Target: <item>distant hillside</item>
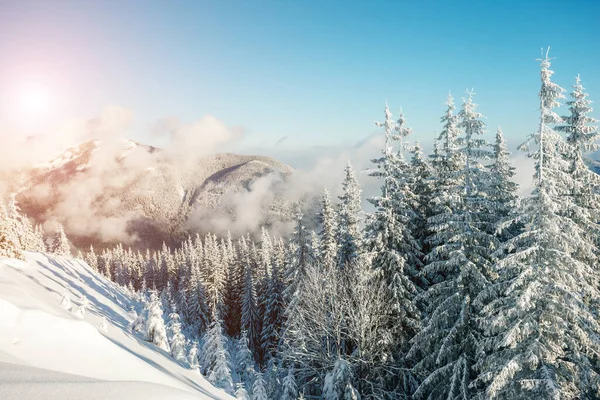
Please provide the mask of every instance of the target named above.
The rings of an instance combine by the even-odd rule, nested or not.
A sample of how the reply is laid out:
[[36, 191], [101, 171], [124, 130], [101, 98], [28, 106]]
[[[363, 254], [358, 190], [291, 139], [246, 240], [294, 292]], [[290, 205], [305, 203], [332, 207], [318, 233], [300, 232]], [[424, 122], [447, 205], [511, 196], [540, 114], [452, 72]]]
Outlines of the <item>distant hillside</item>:
[[250, 230], [261, 224], [271, 224], [289, 220], [291, 216], [291, 204], [283, 200], [278, 190], [294, 171], [291, 167], [268, 157], [229, 154], [219, 154], [184, 163], [157, 148], [130, 141], [121, 140], [114, 143], [91, 141], [69, 149], [55, 159], [24, 172], [17, 199], [22, 211], [38, 223], [60, 221], [77, 247], [100, 246], [123, 242], [142, 248], [159, 246], [164, 242], [175, 242], [188, 233], [205, 229], [227, 231], [239, 220], [241, 226]]

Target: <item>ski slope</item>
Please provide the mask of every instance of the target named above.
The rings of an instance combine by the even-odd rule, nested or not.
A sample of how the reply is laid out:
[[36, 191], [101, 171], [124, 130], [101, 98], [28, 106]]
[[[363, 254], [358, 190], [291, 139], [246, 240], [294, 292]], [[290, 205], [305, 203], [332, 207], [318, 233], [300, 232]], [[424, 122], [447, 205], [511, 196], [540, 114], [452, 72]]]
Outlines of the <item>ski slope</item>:
[[[68, 259], [35, 253], [26, 253], [26, 261], [0, 259], [0, 400], [57, 399], [231, 399], [225, 392], [210, 385], [199, 373], [172, 359], [170, 355], [128, 330], [131, 317], [128, 312], [131, 305], [139, 306], [126, 292], [95, 272], [81, 260]], [[64, 289], [71, 293], [72, 310], [68, 311], [60, 305]], [[81, 303], [84, 294], [89, 303], [83, 319], [75, 311]], [[107, 332], [98, 329], [104, 316], [107, 322]]]

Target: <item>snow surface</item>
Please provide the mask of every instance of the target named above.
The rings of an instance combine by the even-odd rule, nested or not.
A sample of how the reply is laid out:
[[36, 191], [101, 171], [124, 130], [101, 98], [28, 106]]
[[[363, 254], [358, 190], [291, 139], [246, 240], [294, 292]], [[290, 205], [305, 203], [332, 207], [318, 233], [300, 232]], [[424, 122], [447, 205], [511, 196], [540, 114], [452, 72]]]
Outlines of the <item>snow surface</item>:
[[[139, 306], [125, 291], [96, 273], [81, 260], [67, 259], [34, 253], [26, 253], [27, 262], [9, 259], [0, 259], [0, 400], [51, 399], [232, 399], [227, 393], [213, 387], [198, 372], [190, 370], [188, 364], [176, 362], [165, 352], [127, 330], [132, 317], [128, 314], [130, 305]], [[73, 312], [81, 303], [83, 294], [89, 302], [84, 318], [59, 306], [65, 288], [70, 292]], [[104, 316], [108, 321], [107, 333], [97, 330]]]

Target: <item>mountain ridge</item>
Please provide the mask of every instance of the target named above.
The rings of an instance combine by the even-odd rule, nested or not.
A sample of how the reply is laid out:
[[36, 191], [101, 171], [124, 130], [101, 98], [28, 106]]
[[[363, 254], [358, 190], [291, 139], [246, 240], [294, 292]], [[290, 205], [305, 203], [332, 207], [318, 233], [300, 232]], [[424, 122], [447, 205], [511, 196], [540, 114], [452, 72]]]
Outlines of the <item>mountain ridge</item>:
[[[247, 231], [262, 225], [277, 223], [291, 219], [291, 203], [283, 198], [281, 186], [295, 172], [293, 168], [270, 157], [222, 153], [183, 160], [159, 148], [128, 140], [106, 142], [96, 141], [85, 142], [67, 149], [56, 158], [25, 171], [17, 195], [18, 204], [24, 213], [35, 222], [44, 224], [48, 234], [55, 222], [61, 222], [76, 247], [107, 246], [120, 242], [140, 248], [157, 248], [164, 242], [174, 244], [188, 234], [208, 230], [225, 231], [236, 228], [234, 224], [245, 211], [244, 196], [255, 193], [260, 186], [267, 201], [252, 212], [261, 214], [245, 225]], [[238, 231], [234, 234], [249, 233]]]

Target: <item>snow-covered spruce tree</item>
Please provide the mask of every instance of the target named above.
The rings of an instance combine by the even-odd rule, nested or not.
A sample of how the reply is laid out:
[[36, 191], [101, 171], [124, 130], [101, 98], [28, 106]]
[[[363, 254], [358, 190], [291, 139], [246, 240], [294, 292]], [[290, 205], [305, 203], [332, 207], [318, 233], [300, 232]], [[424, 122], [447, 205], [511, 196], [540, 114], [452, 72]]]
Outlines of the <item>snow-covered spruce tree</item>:
[[98, 271], [98, 258], [96, 254], [92, 245], [90, 245], [90, 250], [84, 254], [84, 260], [94, 271]]
[[19, 259], [25, 259], [19, 245], [18, 239], [14, 236], [14, 233], [10, 226], [5, 207], [3, 204], [0, 204], [0, 257], [14, 258]]
[[50, 252], [55, 255], [65, 257], [70, 257], [72, 256], [70, 248], [70, 244], [66, 235], [63, 228], [62, 224], [58, 223], [56, 233], [54, 237], [51, 245]]
[[[285, 274], [285, 282], [286, 286], [284, 294], [286, 303], [289, 303], [296, 292], [298, 283], [304, 273], [306, 266], [311, 261], [311, 239], [310, 234], [304, 223], [304, 217], [302, 213], [298, 211], [295, 218], [296, 222], [295, 227], [289, 242], [291, 249], [291, 255], [289, 265]], [[279, 264], [280, 268], [284, 264]]]
[[226, 339], [223, 333], [222, 324], [219, 318], [215, 318], [204, 337], [204, 344], [201, 357], [202, 357], [201, 363], [205, 374], [208, 378], [209, 382], [215, 386], [224, 390], [229, 393], [233, 393], [233, 384], [231, 376], [231, 372], [229, 362], [229, 354], [226, 348]]
[[14, 193], [10, 195], [7, 210], [7, 215], [9, 224], [12, 231], [19, 244], [19, 248], [26, 250], [30, 250], [31, 248], [29, 241], [33, 233], [33, 229], [29, 220], [22, 215], [16, 201], [16, 196]]
[[345, 168], [345, 177], [343, 183], [343, 194], [339, 197], [340, 201], [337, 214], [338, 219], [337, 224], [338, 253], [337, 258], [339, 268], [344, 269], [352, 266], [358, 256], [359, 248], [362, 237], [360, 230], [360, 223], [362, 211], [361, 206], [361, 190], [350, 162]]
[[[576, 82], [570, 95], [571, 99], [565, 103], [569, 106], [569, 115], [562, 117], [563, 125], [557, 126], [556, 130], [566, 135], [566, 141], [569, 146], [568, 151], [563, 157], [567, 163], [567, 168], [570, 178], [568, 190], [572, 201], [571, 208], [563, 211], [563, 215], [570, 218], [586, 232], [588, 240], [592, 241], [598, 246], [600, 238], [600, 200], [598, 189], [600, 185], [600, 176], [591, 170], [586, 164], [585, 153], [598, 149], [597, 141], [600, 136], [596, 124], [597, 120], [589, 116], [592, 111], [591, 103], [579, 76], [577, 76]], [[593, 259], [583, 259], [581, 253], [574, 256], [588, 263], [597, 263], [597, 253]]]
[[[210, 233], [205, 236], [204, 251], [204, 273], [203, 280], [206, 290], [207, 302], [211, 312], [217, 311], [219, 315], [223, 315], [223, 299], [226, 276], [226, 267], [222, 257], [222, 253], [216, 236]], [[211, 315], [213, 319], [217, 317], [215, 315]]]
[[[387, 333], [392, 335], [392, 340], [380, 342], [380, 346], [385, 344], [389, 353], [388, 362], [393, 360], [392, 355], [399, 360], [401, 365], [409, 341], [420, 328], [420, 312], [412, 302], [417, 291], [410, 278], [416, 276], [417, 268], [421, 267], [421, 254], [420, 245], [413, 236], [416, 201], [407, 184], [407, 178], [411, 172], [401, 152], [392, 152], [392, 134], [395, 128], [389, 108], [385, 106], [385, 122], [377, 125], [384, 126], [385, 142], [382, 158], [372, 160], [377, 168], [371, 175], [381, 180], [381, 195], [369, 198], [370, 202], [376, 207], [376, 211], [369, 216], [366, 237], [367, 249], [372, 259], [372, 267], [376, 275], [375, 279], [383, 284], [385, 289], [385, 297], [391, 313]], [[395, 383], [402, 381], [404, 385], [414, 381], [409, 376], [399, 378], [396, 370], [386, 378]], [[402, 114], [397, 125], [398, 138], [405, 138], [408, 133], [404, 125], [404, 119]], [[409, 388], [403, 388], [403, 392], [408, 392]]]
[[253, 385], [252, 390], [252, 400], [269, 400], [266, 389], [266, 383], [263, 376], [260, 372], [256, 372], [256, 378]]
[[521, 224], [512, 224], [506, 221], [513, 221], [518, 204], [518, 197], [516, 193], [519, 186], [512, 180], [515, 175], [515, 169], [510, 160], [510, 154], [507, 149], [502, 130], [499, 127], [496, 132], [493, 148], [492, 162], [488, 167], [490, 174], [490, 185], [488, 185], [488, 192], [489, 200], [492, 206], [490, 212], [491, 221], [496, 234], [500, 241], [503, 242], [513, 237], [523, 229]]
[[147, 315], [145, 319], [145, 339], [153, 343], [166, 352], [170, 351], [167, 335], [163, 318], [163, 313], [160, 300], [154, 289], [150, 294], [150, 298], [146, 310]]
[[281, 269], [277, 263], [273, 263], [267, 292], [265, 311], [263, 318], [261, 338], [261, 345], [263, 353], [267, 358], [271, 357], [275, 357], [280, 334], [284, 320], [284, 314], [286, 307], [283, 295], [284, 289], [283, 279]]
[[202, 335], [208, 327], [210, 320], [210, 312], [208, 307], [204, 285], [201, 279], [200, 272], [200, 268], [197, 261], [191, 265], [191, 275], [186, 290], [186, 294], [188, 301], [188, 308], [187, 313], [190, 325], [193, 327], [197, 335]]
[[[473, 364], [481, 335], [474, 317], [478, 310], [473, 305], [473, 301], [481, 291], [485, 289], [493, 278], [491, 252], [498, 245], [489, 221], [490, 205], [487, 199], [487, 190], [490, 183], [489, 174], [479, 162], [491, 156], [486, 149], [487, 143], [479, 137], [484, 133], [485, 124], [472, 99], [472, 92], [468, 94], [457, 117], [453, 114], [453, 98], [449, 97], [447, 113], [442, 120], [445, 124], [439, 139], [443, 146], [442, 158], [438, 166], [438, 190], [433, 206], [433, 216], [428, 219], [429, 229], [432, 233], [429, 239], [431, 250], [426, 258], [427, 264], [422, 271], [431, 284], [425, 292], [417, 296], [427, 306], [423, 330], [413, 338], [409, 358], [416, 361], [414, 370], [422, 380], [414, 394], [414, 398], [470, 398], [472, 394], [468, 384], [476, 377]], [[464, 131], [464, 137], [456, 137], [459, 127]]]
[[327, 189], [325, 189], [322, 198], [322, 207], [318, 217], [322, 227], [320, 234], [320, 243], [318, 260], [323, 268], [332, 268], [336, 265], [337, 247], [337, 242], [336, 235], [337, 229], [336, 225], [337, 219], [336, 211], [332, 203], [330, 194]]
[[324, 380], [323, 391], [323, 400], [349, 400], [360, 399], [360, 396], [352, 384], [353, 374], [350, 365], [345, 360], [340, 358], [336, 361], [333, 369], [329, 372], [327, 374]]
[[187, 359], [190, 366], [190, 369], [197, 369], [200, 367], [198, 357], [198, 341], [194, 340], [189, 351]]
[[[432, 195], [434, 184], [432, 177], [433, 173], [432, 167], [427, 161], [423, 153], [421, 145], [417, 142], [410, 150], [411, 156], [410, 164], [411, 172], [409, 179], [409, 186], [417, 201], [416, 215], [413, 223], [415, 227], [413, 235], [420, 245], [423, 259], [428, 249], [424, 239], [428, 236], [426, 220], [432, 215], [431, 208]], [[419, 286], [425, 286], [427, 283], [419, 281]]]
[[133, 333], [137, 333], [144, 332], [145, 326], [144, 312], [138, 314], [133, 306], [132, 305], [129, 313], [132, 320], [132, 321], [129, 326], [129, 330]]
[[[241, 328], [241, 300], [243, 288], [243, 282], [244, 278], [243, 269], [243, 264], [235, 253], [229, 256], [228, 267], [228, 272], [225, 285], [224, 294], [224, 321], [227, 334], [231, 337], [236, 337], [240, 334]], [[228, 244], [225, 248], [229, 248]]]
[[282, 386], [281, 391], [282, 392], [281, 396], [281, 400], [297, 400], [298, 392], [294, 374], [294, 369], [293, 365], [288, 368], [288, 371], [284, 378], [283, 378], [281, 386]]
[[249, 347], [249, 342], [248, 337], [246, 331], [242, 331], [239, 338], [236, 343], [236, 355], [235, 359], [236, 371], [238, 375], [243, 382], [249, 382], [253, 375], [255, 365], [253, 356], [251, 351]]
[[237, 400], [251, 400], [251, 399], [245, 387], [244, 383], [237, 383], [236, 386], [237, 388], [235, 392], [235, 396]]
[[32, 239], [30, 241], [31, 251], [43, 253], [47, 252], [46, 245], [44, 239], [44, 230], [42, 226], [38, 224], [34, 227]]
[[560, 210], [570, 209], [572, 198], [563, 191], [572, 177], [565, 172], [562, 151], [565, 147], [560, 137], [551, 126], [562, 121], [554, 111], [564, 90], [551, 81], [550, 61], [547, 55], [541, 62], [540, 119], [539, 130], [528, 138], [536, 148], [528, 154], [535, 159], [536, 172], [534, 189], [531, 196], [523, 201], [518, 221], [526, 223], [525, 231], [504, 244], [500, 250], [504, 256], [497, 264], [499, 279], [475, 300], [484, 304], [480, 326], [487, 335], [480, 352], [479, 366], [480, 376], [473, 385], [481, 389], [481, 397], [487, 399], [528, 399], [532, 398], [557, 399], [596, 398], [600, 397], [598, 372], [599, 336], [600, 328], [590, 305], [598, 300], [597, 277], [593, 267], [573, 257], [583, 249], [593, 252], [594, 246], [586, 239], [586, 233], [571, 219], [560, 214]]
[[180, 361], [185, 361], [185, 347], [186, 339], [184, 335], [181, 330], [181, 324], [179, 315], [176, 311], [176, 307], [172, 306], [172, 311], [169, 315], [169, 320], [168, 324], [167, 329], [170, 335], [170, 340], [171, 354], [175, 360]]
[[249, 257], [247, 255], [245, 263], [244, 283], [242, 295], [242, 316], [241, 323], [242, 329], [248, 334], [249, 346], [255, 356], [257, 355], [260, 347], [260, 323], [256, 295]]

